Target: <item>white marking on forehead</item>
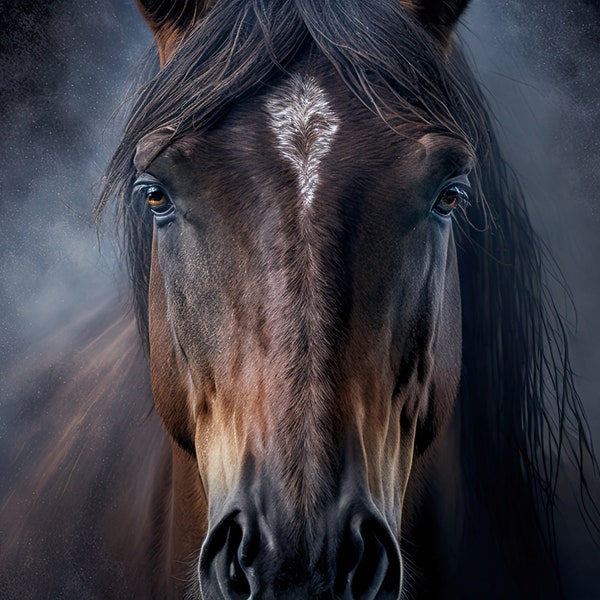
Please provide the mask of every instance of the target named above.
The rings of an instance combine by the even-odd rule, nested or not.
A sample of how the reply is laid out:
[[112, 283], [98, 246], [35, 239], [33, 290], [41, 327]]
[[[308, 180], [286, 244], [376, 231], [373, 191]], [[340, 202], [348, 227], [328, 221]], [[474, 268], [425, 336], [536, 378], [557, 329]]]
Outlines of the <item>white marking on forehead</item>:
[[270, 126], [276, 137], [278, 148], [291, 165], [298, 178], [301, 197], [304, 207], [311, 206], [319, 180], [318, 166], [329, 151], [334, 136], [338, 128], [338, 119], [331, 109], [324, 93], [312, 76], [292, 76], [284, 85], [268, 98], [266, 104], [270, 119]]

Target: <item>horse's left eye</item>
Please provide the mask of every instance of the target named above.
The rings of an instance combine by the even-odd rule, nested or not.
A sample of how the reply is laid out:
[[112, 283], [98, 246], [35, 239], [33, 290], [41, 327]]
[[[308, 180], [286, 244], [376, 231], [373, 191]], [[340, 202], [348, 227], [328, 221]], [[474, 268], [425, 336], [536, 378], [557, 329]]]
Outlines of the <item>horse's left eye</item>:
[[448, 216], [453, 212], [456, 207], [468, 205], [469, 195], [467, 186], [459, 183], [453, 183], [442, 190], [438, 196], [432, 209], [438, 214], [444, 216]]

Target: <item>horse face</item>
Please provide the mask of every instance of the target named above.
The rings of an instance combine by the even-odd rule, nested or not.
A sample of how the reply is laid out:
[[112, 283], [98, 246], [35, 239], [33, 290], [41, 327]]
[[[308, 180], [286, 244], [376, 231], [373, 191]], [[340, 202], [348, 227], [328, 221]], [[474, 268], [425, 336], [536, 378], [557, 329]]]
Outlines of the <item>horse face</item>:
[[240, 102], [212, 131], [185, 136], [163, 149], [163, 133], [150, 134], [138, 144], [136, 197], [154, 207], [155, 217], [149, 303], [152, 384], [157, 408], [174, 439], [196, 459], [208, 508], [207, 534], [198, 565], [203, 597], [292, 597], [396, 598], [400, 593], [402, 573], [399, 543], [403, 504], [415, 458], [420, 457], [446, 420], [456, 393], [461, 359], [460, 297], [450, 214], [454, 201], [451, 192], [469, 169], [470, 154], [460, 143], [425, 131], [413, 137], [400, 137], [360, 104], [326, 68], [307, 63], [267, 92]]

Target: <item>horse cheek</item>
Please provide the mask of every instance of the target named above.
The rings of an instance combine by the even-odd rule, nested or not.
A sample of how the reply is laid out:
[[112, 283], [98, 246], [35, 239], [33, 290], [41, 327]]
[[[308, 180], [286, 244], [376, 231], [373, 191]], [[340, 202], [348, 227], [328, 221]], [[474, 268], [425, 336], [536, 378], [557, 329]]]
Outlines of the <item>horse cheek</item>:
[[188, 391], [183, 383], [188, 380], [187, 368], [181, 352], [176, 349], [167, 315], [167, 302], [164, 279], [157, 255], [157, 243], [154, 239], [149, 289], [149, 325], [151, 380], [155, 406], [167, 430], [180, 447], [191, 455], [195, 455], [194, 436], [195, 425], [191, 408], [188, 401]]
[[423, 454], [441, 435], [450, 419], [457, 394], [460, 378], [462, 359], [462, 327], [460, 290], [455, 245], [451, 232], [446, 259], [446, 265], [443, 285], [438, 306], [437, 330], [432, 347], [432, 366], [428, 384], [428, 393], [419, 413], [415, 442], [415, 451], [417, 456]]

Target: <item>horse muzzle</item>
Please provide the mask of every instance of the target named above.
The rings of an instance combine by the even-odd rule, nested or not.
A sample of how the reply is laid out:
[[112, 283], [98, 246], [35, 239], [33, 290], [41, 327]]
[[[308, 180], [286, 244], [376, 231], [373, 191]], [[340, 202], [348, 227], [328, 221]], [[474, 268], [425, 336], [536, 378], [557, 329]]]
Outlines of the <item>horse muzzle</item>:
[[300, 521], [291, 524], [269, 522], [268, 516], [252, 508], [230, 510], [209, 533], [203, 546], [199, 564], [199, 574], [203, 600], [236, 600], [257, 599], [306, 600], [310, 599], [329, 600], [396, 600], [400, 596], [402, 577], [402, 563], [398, 544], [388, 525], [376, 513], [354, 503], [353, 508], [324, 510], [317, 526], [308, 527]]

